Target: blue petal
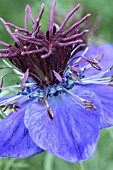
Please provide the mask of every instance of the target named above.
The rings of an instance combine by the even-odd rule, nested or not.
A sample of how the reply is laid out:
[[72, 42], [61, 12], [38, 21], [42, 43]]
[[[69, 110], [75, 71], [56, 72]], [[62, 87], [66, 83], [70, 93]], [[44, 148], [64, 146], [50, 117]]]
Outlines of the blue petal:
[[0, 100], [0, 107], [2, 105], [6, 105], [2, 103], [12, 103], [12, 101], [16, 102], [17, 101], [23, 97], [22, 95], [18, 95], [14, 94], [15, 95], [11, 95], [6, 97], [1, 97]]
[[[21, 158], [25, 158], [36, 154], [41, 152], [43, 150], [38, 147], [37, 147], [31, 138], [27, 129], [24, 124], [23, 118], [25, 113], [25, 108], [23, 105], [23, 108], [18, 110], [16, 113], [11, 112], [7, 117], [0, 122], [0, 157], [4, 157]], [[27, 101], [26, 104], [28, 104]]]
[[110, 69], [113, 64], [113, 44], [105, 44], [103, 45], [97, 46], [95, 45], [91, 45], [89, 48], [88, 53], [87, 51], [86, 56], [91, 58], [95, 59], [98, 54], [103, 55], [103, 57], [99, 64], [102, 70], [100, 71], [99, 71], [92, 67], [87, 70], [86, 69], [85, 76], [87, 77], [98, 74], [109, 69]]
[[105, 44], [100, 46], [99, 47], [100, 52], [101, 50], [101, 55], [103, 52], [103, 58], [100, 63], [101, 63], [102, 66], [104, 70], [106, 70], [110, 68], [113, 64], [113, 44]]
[[[98, 46], [94, 45], [90, 45], [88, 50], [85, 55], [87, 57], [94, 59], [96, 58], [98, 54], [101, 55], [103, 55], [103, 57], [101, 61], [99, 63], [100, 68], [101, 66], [101, 70], [98, 70], [92, 67], [92, 66], [85, 71], [85, 77], [87, 77], [95, 75], [107, 70], [110, 69], [113, 64], [113, 44], [105, 44], [103, 45]], [[84, 51], [79, 51], [81, 52], [77, 52], [73, 57], [73, 58], [79, 56], [81, 56], [83, 52]], [[88, 64], [88, 62], [81, 62], [78, 64], [82, 67]], [[71, 66], [73, 63], [74, 62], [71, 62]]]
[[[95, 59], [95, 57], [96, 57], [99, 52], [100, 54], [99, 46], [94, 45], [90, 45], [87, 52], [86, 51], [85, 56], [90, 58]], [[74, 58], [82, 55], [84, 52], [82, 49], [81, 51], [80, 51], [74, 54], [76, 55], [72, 56], [72, 58]], [[87, 62], [83, 61], [85, 62], [80, 62], [80, 65], [81, 67], [86, 65], [89, 63]], [[74, 61], [72, 59], [72, 62], [69, 63], [72, 65]]]
[[77, 94], [85, 99], [92, 101], [97, 108], [97, 110], [91, 109], [92, 110], [87, 110], [80, 105], [79, 104], [73, 96], [69, 94], [63, 94], [56, 97], [49, 98], [48, 101], [49, 105], [53, 112], [54, 116], [53, 121], [48, 115], [47, 110], [44, 104], [40, 104], [36, 101], [26, 109], [24, 119], [25, 125], [28, 129], [31, 136], [35, 143], [41, 148], [67, 161], [75, 163], [76, 162], [87, 159], [91, 158], [95, 151], [100, 129], [100, 114], [102, 110], [101, 109], [100, 102], [96, 96], [92, 93], [87, 91], [82, 91], [82, 95], [75, 89], [76, 94]]
[[84, 89], [85, 90], [90, 90], [94, 92], [100, 99], [103, 110], [104, 115], [101, 116], [101, 128], [103, 128], [108, 127], [113, 125], [113, 87], [111, 86], [106, 85], [102, 84], [102, 85], [97, 84], [99, 85], [95, 84], [76, 84], [76, 88], [78, 88], [80, 90]]

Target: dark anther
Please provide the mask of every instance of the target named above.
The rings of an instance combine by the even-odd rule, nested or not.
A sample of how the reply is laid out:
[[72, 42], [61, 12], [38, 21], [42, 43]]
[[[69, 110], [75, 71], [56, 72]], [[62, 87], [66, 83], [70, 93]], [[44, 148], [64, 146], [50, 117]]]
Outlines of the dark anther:
[[95, 109], [96, 111], [97, 108], [96, 107], [91, 101], [85, 100], [84, 103], [86, 107], [86, 110]]
[[21, 106], [20, 106], [16, 103], [12, 103], [14, 104], [9, 104], [3, 107], [2, 112], [4, 112], [9, 109], [12, 109], [13, 112], [17, 112], [17, 108], [21, 108]]

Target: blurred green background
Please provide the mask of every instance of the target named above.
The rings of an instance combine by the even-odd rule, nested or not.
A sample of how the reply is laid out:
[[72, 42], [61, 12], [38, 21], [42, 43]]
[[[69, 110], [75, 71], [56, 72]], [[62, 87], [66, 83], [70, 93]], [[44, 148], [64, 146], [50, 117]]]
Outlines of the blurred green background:
[[[0, 160], [0, 170], [113, 170], [113, 128], [108, 128], [110, 129], [105, 129], [101, 131], [100, 137], [95, 155], [94, 154], [93, 158], [87, 161], [81, 162], [77, 164], [71, 164], [64, 161], [56, 157], [55, 157], [48, 153], [43, 153], [39, 155], [29, 158], [16, 160], [18, 159], [2, 158]], [[77, 15], [81, 16], [81, 12], [85, 13], [89, 12], [92, 13], [92, 17], [94, 22], [94, 18], [97, 19], [101, 20], [99, 29], [98, 30], [96, 36], [96, 38], [92, 38], [92, 42], [94, 42], [97, 44], [108, 42], [113, 42], [113, 0], [79, 0], [57, 0], [56, 10], [59, 15], [60, 15], [62, 20], [63, 20], [67, 13], [79, 2], [81, 3], [81, 8], [77, 14]], [[34, 16], [36, 17], [39, 11], [40, 7], [43, 1], [45, 4], [45, 11], [44, 16], [42, 21], [41, 21], [43, 29], [45, 30], [47, 26], [49, 16], [50, 8], [52, 1], [53, 0], [0, 0], [0, 17], [4, 18], [7, 22], [11, 22], [21, 27], [25, 26], [24, 25], [24, 9], [27, 3], [28, 4], [30, 5], [33, 11]], [[0, 24], [0, 40], [8, 42], [12, 42], [12, 41], [1, 23]], [[31, 29], [31, 24], [30, 27]]]

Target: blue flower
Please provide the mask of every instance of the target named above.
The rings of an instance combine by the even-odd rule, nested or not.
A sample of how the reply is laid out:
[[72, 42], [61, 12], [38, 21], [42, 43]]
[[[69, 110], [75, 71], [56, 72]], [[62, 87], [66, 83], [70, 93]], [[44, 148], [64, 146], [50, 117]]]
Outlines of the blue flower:
[[[59, 28], [54, 23], [54, 12], [56, 1], [54, 0], [50, 14], [50, 17], [48, 29], [45, 35], [41, 29], [40, 21], [44, 10], [44, 3], [36, 20], [32, 17], [32, 12], [29, 6], [26, 6], [25, 23], [24, 29], [18, 27], [13, 24], [7, 22], [1, 18], [0, 20], [4, 25], [7, 31], [14, 40], [15, 44], [11, 45], [4, 42], [0, 41], [1, 45], [5, 46], [5, 49], [0, 49], [0, 59], [8, 65], [6, 66], [1, 66], [0, 69], [11, 69], [15, 72], [3, 75], [0, 81], [0, 86], [1, 92], [8, 89], [20, 87], [20, 90], [13, 95], [6, 97], [0, 99], [0, 105], [4, 114], [7, 109], [12, 109], [11, 113], [0, 122], [0, 156], [2, 157], [25, 158], [39, 153], [43, 151], [47, 151], [67, 161], [75, 163], [82, 160], [90, 159], [94, 154], [101, 129], [113, 125], [113, 107], [112, 103], [113, 99], [113, 79], [112, 75], [113, 55], [113, 45], [109, 44], [98, 46], [92, 45], [88, 47], [81, 37], [89, 30], [80, 31], [77, 27], [91, 15], [88, 14], [69, 28], [64, 31], [64, 27], [69, 19], [80, 6], [79, 4], [69, 13]], [[4, 87], [3, 80], [8, 76], [14, 76], [16, 75], [21, 77], [21, 83], [16, 84]], [[28, 13], [33, 24], [32, 31], [28, 32]], [[11, 31], [10, 27], [15, 28], [15, 34]], [[8, 59], [14, 66], [10, 65], [5, 59]]]

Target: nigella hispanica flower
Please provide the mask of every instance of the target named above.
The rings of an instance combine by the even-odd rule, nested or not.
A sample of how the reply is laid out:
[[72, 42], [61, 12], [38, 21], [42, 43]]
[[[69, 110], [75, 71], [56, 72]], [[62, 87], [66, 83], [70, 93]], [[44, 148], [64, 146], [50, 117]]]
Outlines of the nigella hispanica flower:
[[[80, 3], [67, 15], [63, 22], [59, 27], [54, 24], [54, 12], [56, 1], [54, 0], [53, 3], [50, 14], [50, 18], [46, 34], [42, 31], [40, 22], [44, 9], [44, 4], [42, 5], [41, 10], [36, 20], [34, 18], [30, 8], [27, 4], [25, 11], [25, 28], [20, 28], [11, 23], [7, 23], [4, 19], [0, 18], [7, 31], [14, 40], [14, 44], [10, 45], [4, 42], [0, 41], [0, 44], [6, 48], [0, 49], [0, 59], [4, 61], [8, 66], [0, 66], [0, 70], [8, 68], [8, 69], [14, 71], [14, 73], [4, 74], [0, 80], [0, 86], [1, 92], [7, 89], [15, 89], [20, 86], [20, 90], [11, 96], [0, 98], [0, 105], [2, 109], [2, 112], [12, 109], [11, 113], [0, 122], [0, 157], [6, 157], [25, 158], [39, 153], [45, 150], [67, 161], [74, 163], [83, 160], [91, 158], [95, 151], [99, 135], [100, 129], [106, 127], [113, 125], [113, 106], [112, 102], [113, 98], [112, 68], [113, 46], [109, 44], [98, 47], [93, 45], [89, 47], [83, 42], [82, 37], [89, 30], [79, 31], [78, 26], [88, 18], [91, 14], [88, 14], [81, 19], [66, 30], [64, 28], [67, 22], [74, 13], [80, 7]], [[20, 76], [22, 82], [11, 86], [4, 86], [3, 81], [8, 76]], [[28, 17], [29, 15], [33, 25], [31, 32], [28, 30]], [[7, 59], [14, 65], [9, 65], [5, 59]], [[11, 30], [10, 27], [15, 29], [14, 34]]]

